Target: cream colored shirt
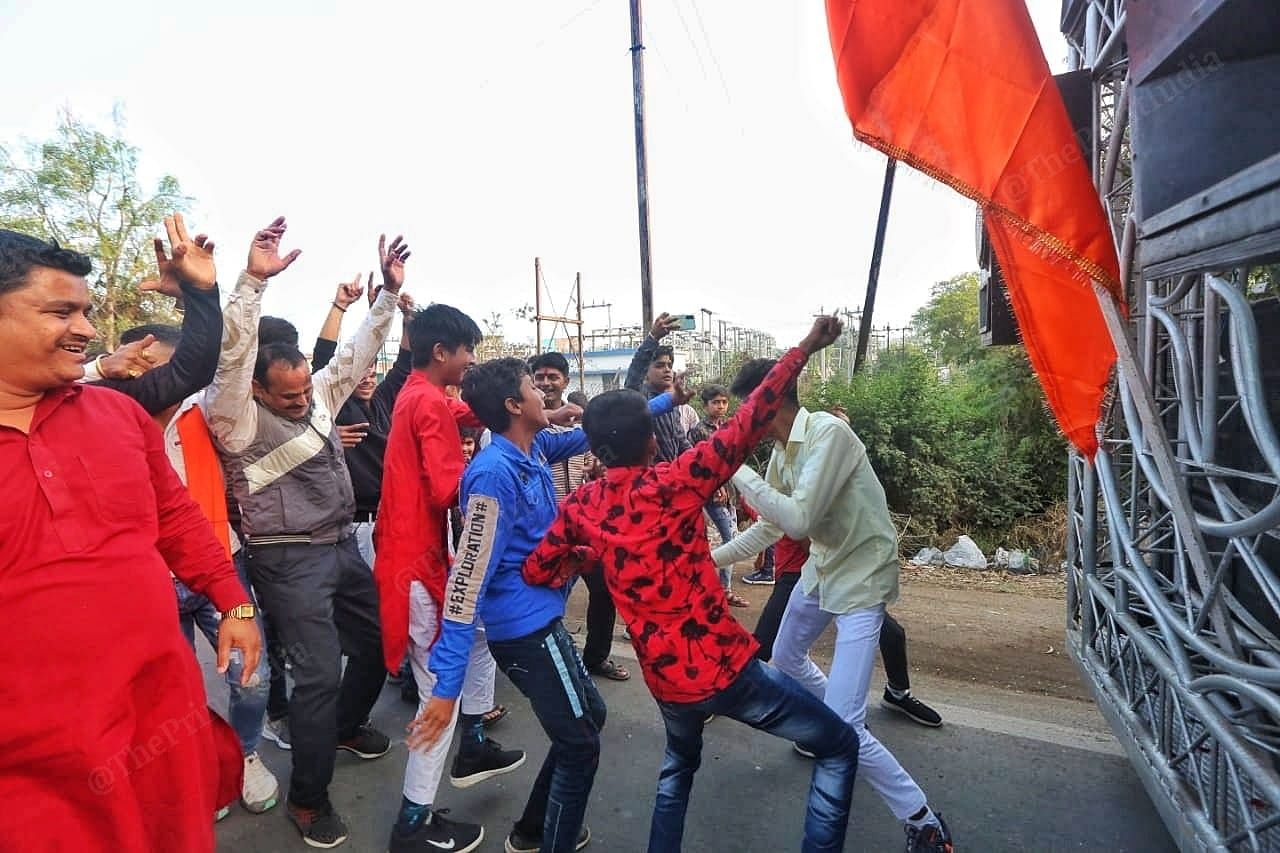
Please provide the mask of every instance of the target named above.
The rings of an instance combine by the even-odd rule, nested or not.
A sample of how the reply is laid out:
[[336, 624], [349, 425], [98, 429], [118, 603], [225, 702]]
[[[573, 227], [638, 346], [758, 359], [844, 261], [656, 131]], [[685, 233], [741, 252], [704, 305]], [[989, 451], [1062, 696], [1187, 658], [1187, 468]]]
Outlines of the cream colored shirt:
[[785, 445], [776, 443], [763, 479], [745, 466], [734, 476], [733, 483], [761, 519], [740, 536], [712, 551], [718, 567], [751, 557], [783, 536], [811, 540], [810, 555], [800, 573], [804, 593], [817, 595], [821, 609], [837, 615], [895, 601], [898, 595], [899, 570], [896, 531], [892, 524], [882, 486], [871, 467], [863, 443], [843, 421], [825, 412], [811, 413], [801, 407]]

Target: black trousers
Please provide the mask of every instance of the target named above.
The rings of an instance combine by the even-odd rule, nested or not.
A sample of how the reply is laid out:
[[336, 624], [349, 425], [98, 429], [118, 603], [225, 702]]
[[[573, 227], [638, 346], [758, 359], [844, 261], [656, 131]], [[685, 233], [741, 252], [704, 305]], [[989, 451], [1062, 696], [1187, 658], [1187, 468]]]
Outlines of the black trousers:
[[[378, 598], [371, 571], [359, 553], [353, 536], [335, 544], [249, 546], [246, 560], [250, 578], [271, 619], [285, 655], [292, 664], [294, 687], [289, 705], [293, 768], [289, 801], [303, 808], [321, 808], [326, 804], [339, 741], [351, 737], [366, 720], [385, 681], [378, 613]], [[349, 658], [345, 671], [341, 668], [343, 653]]]
[[[801, 575], [797, 572], [776, 575], [773, 590], [760, 615], [754, 634], [760, 645], [756, 658], [766, 662], [771, 659], [775, 640], [792, 591]], [[910, 689], [905, 629], [886, 611], [879, 636], [879, 646], [888, 682], [894, 689], [906, 691]]]
[[588, 591], [588, 601], [586, 617], [586, 636], [582, 656], [583, 664], [590, 670], [602, 664], [609, 658], [616, 615], [616, 609], [608, 590], [601, 569], [581, 575], [582, 580]]

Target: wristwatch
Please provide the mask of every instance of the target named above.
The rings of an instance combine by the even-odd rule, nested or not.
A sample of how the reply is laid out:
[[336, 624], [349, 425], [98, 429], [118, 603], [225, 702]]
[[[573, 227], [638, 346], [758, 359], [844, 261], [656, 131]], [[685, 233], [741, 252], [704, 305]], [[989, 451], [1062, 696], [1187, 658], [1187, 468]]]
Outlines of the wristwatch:
[[243, 603], [226, 611], [222, 614], [223, 618], [227, 618], [246, 619], [250, 620], [255, 618], [256, 614], [256, 609], [254, 605], [250, 603]]

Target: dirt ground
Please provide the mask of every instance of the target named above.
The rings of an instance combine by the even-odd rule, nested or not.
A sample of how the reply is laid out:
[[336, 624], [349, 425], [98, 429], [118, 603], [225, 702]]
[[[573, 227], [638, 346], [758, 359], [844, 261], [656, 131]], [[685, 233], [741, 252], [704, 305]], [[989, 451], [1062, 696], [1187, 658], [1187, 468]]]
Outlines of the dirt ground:
[[[909, 659], [912, 672], [1009, 690], [1086, 701], [1091, 698], [1063, 647], [1064, 634], [1065, 580], [1062, 574], [1029, 576], [903, 565], [900, 599], [889, 610], [907, 630]], [[736, 581], [751, 568], [744, 563], [735, 570], [734, 589], [752, 602], [751, 608], [735, 609], [733, 614], [747, 627], [752, 629], [773, 587], [744, 585]], [[571, 630], [579, 627], [584, 616], [585, 590], [580, 584], [569, 601], [566, 621]], [[824, 669], [830, 662], [834, 632], [830, 628], [815, 646], [813, 657]]]

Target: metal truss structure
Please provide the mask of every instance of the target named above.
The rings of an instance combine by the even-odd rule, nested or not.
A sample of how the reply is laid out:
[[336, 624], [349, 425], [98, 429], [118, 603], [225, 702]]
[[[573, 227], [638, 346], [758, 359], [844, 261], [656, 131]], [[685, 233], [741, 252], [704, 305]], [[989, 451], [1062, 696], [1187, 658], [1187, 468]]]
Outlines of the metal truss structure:
[[1068, 543], [1068, 646], [1181, 850], [1280, 851], [1280, 504], [1280, 439], [1273, 421], [1280, 398], [1265, 337], [1280, 329], [1275, 268], [1248, 265], [1151, 280], [1142, 275], [1132, 189], [1125, 0], [1067, 0], [1063, 22], [1074, 68], [1090, 69], [1094, 83], [1093, 174], [1111, 222], [1130, 299], [1118, 380], [1095, 463], [1073, 456], [1068, 491], [1072, 520]]

